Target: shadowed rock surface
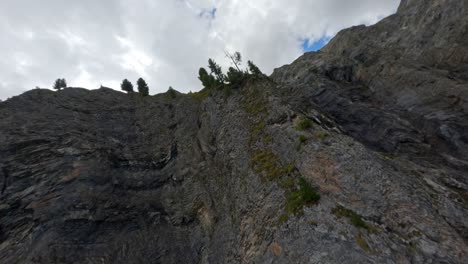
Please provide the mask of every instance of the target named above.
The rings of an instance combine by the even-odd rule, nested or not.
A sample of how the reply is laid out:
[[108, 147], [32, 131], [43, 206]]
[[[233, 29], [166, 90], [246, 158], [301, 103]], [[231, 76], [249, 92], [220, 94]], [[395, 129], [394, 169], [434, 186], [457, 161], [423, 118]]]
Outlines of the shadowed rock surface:
[[[466, 263], [468, 250], [468, 0], [403, 0], [397, 13], [370, 27], [359, 26], [342, 31], [321, 51], [304, 55], [291, 64], [275, 70], [271, 78], [249, 79], [239, 88], [229, 91], [211, 91], [210, 95], [163, 94], [150, 97], [128, 95], [106, 88], [95, 90], [71, 88], [56, 92], [37, 89], [0, 103], [0, 263]], [[308, 198], [310, 184], [321, 196], [319, 202]]]

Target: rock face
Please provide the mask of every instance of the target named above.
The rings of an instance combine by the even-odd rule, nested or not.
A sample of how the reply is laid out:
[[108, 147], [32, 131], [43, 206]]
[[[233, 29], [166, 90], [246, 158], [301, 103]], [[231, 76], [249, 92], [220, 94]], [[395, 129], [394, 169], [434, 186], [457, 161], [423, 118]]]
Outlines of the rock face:
[[[270, 78], [251, 79], [229, 93], [218, 91], [190, 95], [164, 94], [151, 97], [124, 94], [105, 88], [91, 91], [75, 88], [55, 92], [37, 89], [0, 103], [0, 263], [466, 263], [468, 253], [468, 0], [403, 0], [397, 13], [370, 27], [359, 26], [342, 31], [320, 52], [307, 53], [291, 64], [277, 69]], [[322, 197], [317, 202], [316, 191]]]

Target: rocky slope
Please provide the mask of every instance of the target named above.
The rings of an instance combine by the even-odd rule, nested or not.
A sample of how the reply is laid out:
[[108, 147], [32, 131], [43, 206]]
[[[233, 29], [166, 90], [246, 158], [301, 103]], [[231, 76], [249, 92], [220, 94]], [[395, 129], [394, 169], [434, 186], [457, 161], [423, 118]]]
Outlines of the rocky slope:
[[76, 88], [60, 91], [34, 90], [0, 103], [0, 263], [465, 263], [468, 256], [468, 5], [466, 0], [403, 0], [397, 13], [370, 27], [359, 26], [342, 31], [320, 52], [306, 54], [291, 64], [277, 69], [270, 78], [250, 79], [237, 89], [185, 95], [163, 94], [145, 98], [104, 88], [92, 91]]

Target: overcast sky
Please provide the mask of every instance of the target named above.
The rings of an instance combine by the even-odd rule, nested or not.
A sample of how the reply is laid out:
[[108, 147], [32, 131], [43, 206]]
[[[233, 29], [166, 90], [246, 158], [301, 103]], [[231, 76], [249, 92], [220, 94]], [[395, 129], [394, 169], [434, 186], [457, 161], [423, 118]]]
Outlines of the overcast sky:
[[207, 65], [207, 59], [211, 57], [224, 66], [230, 66], [222, 50], [240, 51], [245, 59], [253, 60], [264, 72], [271, 73], [274, 68], [291, 62], [305, 51], [317, 49], [341, 29], [358, 24], [372, 24], [396, 11], [400, 0], [159, 0], [83, 0], [75, 1], [53, 0], [0, 0], [0, 99], [5, 99], [36, 87], [50, 88], [55, 79], [62, 77], [67, 79], [69, 86], [94, 89], [102, 85], [118, 89], [122, 79], [127, 78], [135, 83], [137, 78], [141, 76], [149, 83], [151, 94], [165, 92], [170, 85], [182, 92], [195, 91], [201, 88], [197, 76], [199, 67]]

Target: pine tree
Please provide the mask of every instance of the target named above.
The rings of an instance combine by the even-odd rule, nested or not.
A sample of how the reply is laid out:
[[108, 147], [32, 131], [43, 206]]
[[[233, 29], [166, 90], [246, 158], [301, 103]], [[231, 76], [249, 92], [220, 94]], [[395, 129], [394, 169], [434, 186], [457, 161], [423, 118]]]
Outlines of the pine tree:
[[149, 94], [149, 88], [146, 82], [141, 78], [139, 78], [137, 82], [138, 89], [139, 93], [143, 96], [148, 96]]
[[232, 54], [227, 51], [225, 51], [225, 55], [230, 59], [238, 71], [241, 72], [240, 68], [239, 68], [242, 61], [242, 57], [240, 53], [241, 52], [236, 52], [233, 54]]
[[216, 80], [214, 77], [214, 76], [208, 74], [208, 73], [205, 68], [200, 68], [199, 71], [199, 75], [198, 79], [202, 82], [202, 85], [206, 88], [211, 88], [216, 84]]
[[232, 67], [230, 67], [227, 73], [227, 81], [231, 84], [236, 86], [241, 84], [245, 76], [245, 73], [236, 69]]
[[208, 66], [211, 72], [211, 74], [215, 76], [217, 81], [221, 84], [224, 83], [225, 77], [225, 76], [222, 72], [222, 70], [220, 66], [213, 60], [210, 58], [208, 61]]
[[64, 78], [60, 79], [60, 78], [56, 80], [54, 84], [53, 88], [57, 90], [61, 90], [63, 88], [67, 88], [67, 84], [65, 79]]
[[122, 90], [127, 92], [128, 93], [132, 93], [134, 92], [133, 88], [133, 84], [129, 81], [126, 79], [124, 79], [121, 85], [121, 88]]
[[249, 60], [248, 62], [248, 66], [249, 70], [253, 75], [257, 75], [258, 76], [263, 75], [263, 73], [261, 71], [253, 62]]

